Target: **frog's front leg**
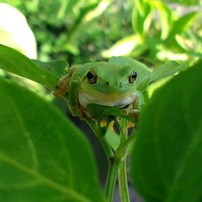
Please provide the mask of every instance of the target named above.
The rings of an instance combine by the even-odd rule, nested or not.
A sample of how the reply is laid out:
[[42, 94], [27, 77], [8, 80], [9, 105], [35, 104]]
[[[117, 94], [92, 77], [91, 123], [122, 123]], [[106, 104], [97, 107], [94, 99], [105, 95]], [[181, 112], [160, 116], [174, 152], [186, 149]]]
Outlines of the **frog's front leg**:
[[83, 119], [85, 114], [84, 113], [82, 109], [84, 108], [80, 105], [79, 100], [79, 94], [80, 86], [79, 82], [75, 81], [72, 81], [71, 84], [68, 95], [68, 103], [69, 109], [72, 115], [76, 117], [80, 117], [78, 118]]
[[68, 74], [65, 75], [61, 78], [60, 79], [57, 84], [56, 86], [56, 90], [54, 94], [57, 98], [60, 98], [65, 94], [69, 92], [70, 85], [72, 74], [75, 72], [76, 68], [77, 67], [72, 67], [68, 70]]
[[69, 92], [70, 79], [71, 79], [70, 75], [68, 74], [64, 76], [58, 81], [58, 82], [56, 86], [56, 90], [54, 94], [56, 96], [54, 97], [60, 98], [65, 94]]
[[135, 92], [136, 96], [135, 100], [130, 104], [132, 105], [129, 105], [126, 109], [122, 109], [122, 113], [125, 114], [139, 114], [142, 104], [144, 104], [144, 99], [143, 94], [139, 91], [137, 91]]

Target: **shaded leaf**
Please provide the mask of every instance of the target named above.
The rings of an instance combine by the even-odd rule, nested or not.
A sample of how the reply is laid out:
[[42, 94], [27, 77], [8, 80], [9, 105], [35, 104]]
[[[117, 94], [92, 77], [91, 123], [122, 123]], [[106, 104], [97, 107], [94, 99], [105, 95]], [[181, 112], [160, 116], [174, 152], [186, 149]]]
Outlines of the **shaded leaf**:
[[133, 119], [130, 115], [124, 114], [124, 109], [121, 109], [116, 107], [104, 106], [96, 104], [88, 104], [87, 107], [88, 110], [93, 117], [96, 117], [96, 119], [101, 120], [104, 118], [108, 117], [107, 116], [111, 117], [115, 116], [113, 117], [121, 117], [126, 119], [134, 123], [135, 123], [134, 117]]
[[9, 83], [1, 78], [0, 79], [0, 169], [1, 173], [0, 184], [0, 201], [10, 202], [35, 201], [59, 201], [84, 202], [105, 201], [104, 197], [98, 184], [97, 171], [90, 147], [83, 134], [73, 126], [73, 124], [60, 114], [58, 110], [53, 106], [26, 89], [20, 87], [13, 83]]
[[201, 161], [202, 151], [202, 106], [201, 108], [202, 98], [201, 90], [202, 82], [201, 78], [202, 70], [202, 62], [176, 76], [167, 83], [153, 95], [151, 101], [142, 112], [140, 119], [138, 136], [134, 146], [132, 161], [131, 175], [132, 175], [134, 185], [139, 194], [143, 196], [145, 200], [152, 202], [163, 201], [169, 202], [188, 201], [197, 202], [201, 200], [202, 178], [202, 165]]
[[8, 47], [1, 45], [0, 46], [0, 69], [13, 73], [18, 75], [32, 80], [39, 83], [52, 90], [55, 90], [56, 82], [57, 84], [58, 79], [55, 75], [50, 72], [46, 71], [39, 67], [31, 60], [22, 54]]

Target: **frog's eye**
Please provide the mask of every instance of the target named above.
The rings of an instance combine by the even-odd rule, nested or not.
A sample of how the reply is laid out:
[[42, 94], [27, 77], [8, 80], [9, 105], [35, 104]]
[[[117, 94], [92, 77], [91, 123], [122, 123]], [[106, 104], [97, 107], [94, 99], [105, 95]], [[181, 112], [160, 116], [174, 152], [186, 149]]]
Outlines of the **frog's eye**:
[[90, 71], [86, 74], [86, 78], [87, 78], [89, 83], [91, 84], [95, 84], [97, 81], [97, 76], [94, 72]]
[[129, 79], [129, 83], [133, 84], [135, 81], [137, 77], [137, 72], [134, 71], [130, 74]]

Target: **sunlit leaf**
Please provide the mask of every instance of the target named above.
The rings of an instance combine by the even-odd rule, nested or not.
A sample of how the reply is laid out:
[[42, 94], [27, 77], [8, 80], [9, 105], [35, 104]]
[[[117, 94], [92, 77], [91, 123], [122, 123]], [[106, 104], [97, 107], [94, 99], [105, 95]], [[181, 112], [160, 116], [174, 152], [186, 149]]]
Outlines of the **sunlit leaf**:
[[137, 35], [131, 35], [133, 36], [128, 36], [122, 39], [117, 42], [109, 49], [102, 52], [103, 57], [107, 57], [108, 58], [114, 56], [120, 56], [129, 55], [132, 51], [133, 53], [138, 55], [142, 53], [147, 49], [147, 45], [146, 44], [142, 44], [140, 37]]
[[1, 45], [0, 46], [0, 69], [6, 70], [7, 71], [18, 75], [32, 80], [44, 85], [45, 86], [50, 89], [54, 90], [58, 79], [55, 75], [50, 72], [46, 71], [39, 67], [31, 60], [22, 54], [8, 47]]
[[1, 1], [0, 4], [0, 44], [3, 44], [13, 48], [17, 50], [30, 58], [36, 58], [37, 56], [36, 40], [33, 32], [30, 28], [29, 24], [27, 21], [23, 11], [21, 9], [21, 13], [19, 10], [12, 6], [13, 1], [11, 2]]

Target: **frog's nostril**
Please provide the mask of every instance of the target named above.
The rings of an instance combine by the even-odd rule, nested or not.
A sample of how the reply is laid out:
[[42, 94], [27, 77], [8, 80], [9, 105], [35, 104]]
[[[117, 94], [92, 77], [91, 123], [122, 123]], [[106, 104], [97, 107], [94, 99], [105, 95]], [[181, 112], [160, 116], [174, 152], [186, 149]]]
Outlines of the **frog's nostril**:
[[106, 85], [109, 86], [109, 82], [106, 82]]
[[122, 87], [122, 83], [119, 83], [119, 87], [121, 88]]

